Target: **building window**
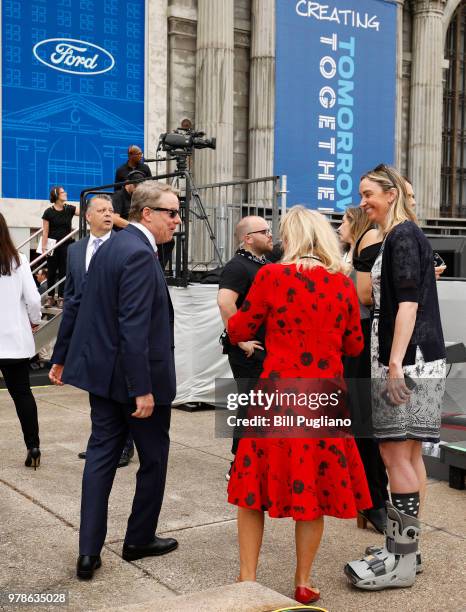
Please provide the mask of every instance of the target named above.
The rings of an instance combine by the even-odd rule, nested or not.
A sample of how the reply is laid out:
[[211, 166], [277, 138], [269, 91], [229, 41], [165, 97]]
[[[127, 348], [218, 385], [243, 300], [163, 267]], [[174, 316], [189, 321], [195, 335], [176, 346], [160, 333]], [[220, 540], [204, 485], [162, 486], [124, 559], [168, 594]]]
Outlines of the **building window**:
[[46, 7], [45, 6], [33, 5], [31, 8], [31, 19], [33, 23], [46, 23], [47, 11]]
[[57, 24], [58, 26], [71, 27], [71, 11], [66, 10], [62, 9], [58, 9], [57, 12]]
[[46, 75], [43, 73], [41, 73], [33, 71], [31, 77], [31, 87], [35, 89], [45, 89], [46, 87]]
[[449, 63], [444, 86], [443, 120], [442, 158], [441, 197], [441, 216], [450, 217], [466, 217], [466, 106], [465, 102], [466, 92], [466, 72], [465, 68], [466, 52], [466, 0], [463, 0], [453, 16], [448, 29], [446, 41], [445, 56]]
[[71, 82], [71, 77], [62, 75], [58, 75], [57, 82], [57, 90], [60, 92], [68, 93], [72, 91]]
[[5, 59], [7, 63], [14, 63], [19, 64], [21, 61], [21, 48], [22, 47], [10, 45], [12, 46], [6, 46], [5, 50], [4, 51], [5, 55]]
[[8, 18], [21, 19], [21, 3], [17, 1], [9, 0], [4, 1], [4, 17]]
[[80, 26], [81, 30], [85, 30], [92, 31], [94, 28], [94, 15], [90, 14], [81, 14], [80, 17]]
[[6, 23], [4, 27], [5, 27], [5, 39], [9, 41], [21, 42], [21, 31], [20, 26], [16, 24]]

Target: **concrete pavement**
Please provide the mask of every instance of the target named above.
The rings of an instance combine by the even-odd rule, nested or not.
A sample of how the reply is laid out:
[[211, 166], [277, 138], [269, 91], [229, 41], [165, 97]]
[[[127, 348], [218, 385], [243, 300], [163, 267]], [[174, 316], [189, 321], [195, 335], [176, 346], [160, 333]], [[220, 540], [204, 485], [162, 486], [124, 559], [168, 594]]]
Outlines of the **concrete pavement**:
[[[230, 441], [215, 439], [213, 411], [189, 413], [174, 409], [172, 420], [172, 442], [166, 493], [158, 533], [179, 539], [180, 549], [166, 556], [127, 563], [121, 559], [121, 548], [132, 499], [138, 461], [133, 459], [129, 467], [118, 470], [110, 500], [107, 541], [102, 554], [103, 565], [92, 582], [80, 582], [75, 579], [75, 563], [77, 554], [81, 476], [84, 462], [76, 457], [85, 447], [89, 431], [89, 408], [86, 394], [70, 387], [56, 388], [48, 387], [33, 390], [38, 402], [41, 434], [42, 466], [35, 472], [24, 467], [25, 449], [13, 404], [6, 391], [0, 391], [1, 452], [0, 457], [0, 591], [69, 592], [69, 604], [58, 608], [71, 611], [109, 609], [151, 611], [164, 610], [247, 611], [269, 610], [289, 604], [293, 594], [294, 554], [292, 520], [267, 520], [258, 580], [260, 584], [234, 585], [238, 569], [235, 509], [227, 504], [225, 475], [230, 459]], [[422, 551], [425, 570], [412, 588], [373, 593], [354, 590], [347, 583], [342, 571], [345, 561], [355, 558], [368, 544], [382, 543], [382, 537], [369, 530], [357, 530], [356, 522], [327, 518], [324, 539], [315, 565], [312, 582], [321, 589], [322, 597], [318, 604], [330, 612], [361, 612], [379, 610], [402, 612], [447, 611], [466, 611], [466, 492], [450, 489], [445, 482], [430, 481], [423, 520]], [[46, 610], [46, 606], [37, 606], [33, 609]]]

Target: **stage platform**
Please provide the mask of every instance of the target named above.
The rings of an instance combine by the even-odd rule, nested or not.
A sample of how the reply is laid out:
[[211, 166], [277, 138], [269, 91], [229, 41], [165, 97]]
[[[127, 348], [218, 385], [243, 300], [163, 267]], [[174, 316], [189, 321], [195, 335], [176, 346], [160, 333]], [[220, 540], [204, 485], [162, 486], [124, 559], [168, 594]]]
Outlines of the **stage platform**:
[[[76, 454], [85, 448], [89, 430], [89, 408], [86, 394], [71, 387], [34, 389], [39, 408], [43, 461], [37, 473], [23, 466], [25, 454], [19, 424], [11, 401], [6, 391], [0, 391], [0, 421], [2, 425], [2, 448], [0, 466], [0, 591], [69, 592], [69, 606], [58, 608], [69, 612], [106, 609], [111, 610], [191, 611], [246, 612], [273, 610], [293, 595], [294, 529], [291, 520], [267, 520], [258, 582], [269, 590], [252, 593], [249, 589], [222, 588], [234, 584], [238, 569], [235, 508], [227, 504], [225, 474], [230, 462], [229, 441], [214, 438], [214, 415], [211, 410], [189, 413], [174, 409], [171, 430], [172, 443], [165, 500], [158, 533], [178, 537], [180, 548], [168, 556], [127, 563], [121, 559], [122, 541], [130, 508], [138, 462], [134, 459], [128, 467], [118, 470], [110, 502], [108, 536], [102, 555], [103, 565], [91, 583], [78, 582], [75, 577], [79, 519], [80, 491], [83, 463]], [[342, 571], [345, 561], [355, 558], [368, 545], [382, 543], [382, 537], [370, 530], [358, 530], [355, 520], [326, 519], [324, 540], [316, 562], [312, 581], [323, 592], [319, 605], [330, 612], [368, 612], [375, 610], [414, 612], [453, 610], [458, 612], [466, 610], [466, 492], [448, 488], [448, 483], [430, 480], [423, 520], [422, 551], [425, 569], [412, 588], [374, 593], [355, 591], [348, 585]], [[212, 608], [212, 597], [223, 603], [217, 608]], [[33, 610], [48, 610], [38, 606]]]

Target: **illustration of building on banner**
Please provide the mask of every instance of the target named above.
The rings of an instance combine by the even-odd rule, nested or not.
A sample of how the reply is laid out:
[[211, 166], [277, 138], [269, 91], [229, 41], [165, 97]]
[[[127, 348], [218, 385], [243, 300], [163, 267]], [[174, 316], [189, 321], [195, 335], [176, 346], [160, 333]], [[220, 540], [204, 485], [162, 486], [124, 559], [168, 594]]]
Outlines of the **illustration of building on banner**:
[[[144, 135], [142, 130], [135, 129], [134, 125], [122, 119], [118, 116], [78, 95], [73, 95], [63, 98], [56, 98], [53, 103], [47, 103], [4, 115], [3, 120], [3, 131], [4, 147], [16, 152], [15, 158], [9, 157], [4, 164], [4, 191], [21, 192], [25, 198], [43, 198], [52, 184], [64, 184], [70, 193], [78, 194], [86, 186], [100, 185], [107, 181], [112, 182], [113, 175], [104, 174], [104, 163], [115, 169], [121, 162], [121, 150], [126, 151], [128, 143], [143, 142]], [[97, 147], [95, 143], [97, 135], [101, 144]], [[45, 173], [40, 172], [42, 168], [46, 169]]]
[[127, 147], [133, 143], [144, 148], [145, 11], [145, 0], [36, 0], [25, 2], [18, 0], [2, 0], [2, 36], [4, 43], [2, 58], [2, 192], [1, 197], [23, 199], [47, 199], [51, 185], [61, 184], [65, 187], [71, 200], [77, 200], [84, 188], [113, 182], [115, 170], [127, 157]]

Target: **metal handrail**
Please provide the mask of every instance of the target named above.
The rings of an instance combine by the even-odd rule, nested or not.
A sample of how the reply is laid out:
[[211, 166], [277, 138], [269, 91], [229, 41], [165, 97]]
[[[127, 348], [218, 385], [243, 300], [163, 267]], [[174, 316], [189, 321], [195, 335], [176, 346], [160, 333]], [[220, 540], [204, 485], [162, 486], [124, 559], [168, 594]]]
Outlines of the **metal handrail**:
[[50, 249], [44, 253], [43, 253], [38, 257], [31, 262], [30, 263], [31, 267], [39, 261], [40, 261], [50, 253], [56, 248], [60, 246], [68, 240], [75, 234], [80, 230], [77, 228], [75, 229], [74, 229], [67, 235], [55, 244], [52, 249]]
[[49, 288], [48, 286], [47, 290], [42, 294], [41, 295], [41, 305], [45, 302], [47, 298], [52, 297], [53, 297], [56, 288], [66, 281], [66, 277], [62, 277], [64, 278], [59, 279], [54, 285]]
[[272, 176], [250, 179], [241, 179], [234, 181], [230, 181], [215, 183], [199, 185], [197, 186], [198, 190], [221, 187], [225, 186], [250, 185], [255, 183], [270, 182], [280, 178], [277, 174]]
[[41, 228], [38, 230], [27, 239], [21, 243], [21, 244], [16, 247], [18, 251], [21, 248], [37, 236], [43, 232], [43, 228]]

